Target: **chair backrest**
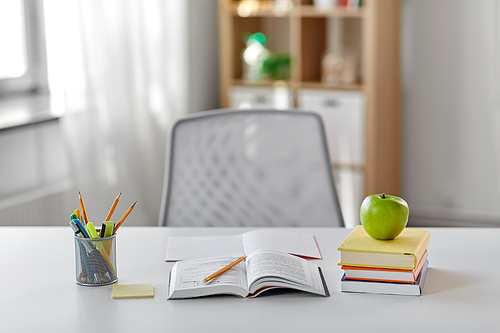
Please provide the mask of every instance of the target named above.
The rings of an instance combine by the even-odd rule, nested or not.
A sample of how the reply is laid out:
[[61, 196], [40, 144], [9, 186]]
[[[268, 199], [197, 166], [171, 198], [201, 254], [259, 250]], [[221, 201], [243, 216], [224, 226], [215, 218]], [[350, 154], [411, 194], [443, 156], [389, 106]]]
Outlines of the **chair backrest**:
[[323, 124], [320, 116], [315, 113], [295, 110], [242, 110], [221, 109], [197, 113], [178, 120], [172, 125], [168, 142], [164, 183], [159, 222], [159, 226], [248, 226], [252, 227], [277, 226], [308, 226], [312, 227], [331, 226], [344, 226], [330, 165]]

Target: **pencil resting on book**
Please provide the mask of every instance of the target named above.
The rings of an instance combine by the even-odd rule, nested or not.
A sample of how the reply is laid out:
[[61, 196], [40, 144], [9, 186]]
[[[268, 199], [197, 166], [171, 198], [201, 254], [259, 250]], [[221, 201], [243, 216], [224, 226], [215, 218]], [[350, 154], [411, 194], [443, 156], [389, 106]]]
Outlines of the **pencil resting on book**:
[[114, 230], [114, 233], [116, 233], [119, 228], [124, 221], [128, 216], [135, 206], [137, 202], [136, 200], [128, 209], [122, 217], [117, 223]]
[[203, 280], [203, 283], [206, 283], [215, 278], [226, 272], [247, 258], [245, 257], [247, 256], [243, 256], [226, 266], [212, 274], [207, 277]]
[[108, 214], [104, 221], [110, 221], [114, 211], [120, 199], [122, 192], [120, 192], [117, 197], [116, 197]]
[[219, 271], [223, 267], [233, 262], [237, 257], [231, 256], [177, 261], [173, 266], [168, 277], [168, 299], [181, 299], [223, 294], [235, 295], [244, 298], [257, 296], [267, 290], [279, 287], [302, 291], [323, 296], [329, 296], [328, 289], [320, 267], [311, 261], [286, 253], [270, 250], [256, 250], [239, 259], [244, 261], [208, 283], [204, 283], [205, 277], [213, 272]]

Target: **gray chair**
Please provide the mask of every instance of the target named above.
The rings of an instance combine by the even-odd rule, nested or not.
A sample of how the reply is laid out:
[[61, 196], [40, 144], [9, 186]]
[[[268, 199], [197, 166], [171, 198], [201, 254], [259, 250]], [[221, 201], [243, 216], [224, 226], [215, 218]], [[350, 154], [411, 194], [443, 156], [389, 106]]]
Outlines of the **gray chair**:
[[315, 113], [295, 110], [242, 110], [221, 109], [197, 113], [178, 120], [171, 126], [167, 152], [165, 174], [159, 221], [159, 226], [237, 226], [260, 227], [276, 226], [285, 227], [344, 227], [343, 221], [331, 171], [323, 124], [320, 116]]

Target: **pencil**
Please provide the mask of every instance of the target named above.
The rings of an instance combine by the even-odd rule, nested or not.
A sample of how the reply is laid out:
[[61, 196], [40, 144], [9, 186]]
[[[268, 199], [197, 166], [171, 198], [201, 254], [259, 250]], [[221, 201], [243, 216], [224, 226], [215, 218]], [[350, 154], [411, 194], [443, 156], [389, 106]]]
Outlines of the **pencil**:
[[128, 216], [135, 206], [137, 202], [136, 200], [128, 209], [122, 217], [118, 222], [115, 227], [114, 232], [115, 233], [116, 233], [118, 229], [124, 221]]
[[80, 205], [82, 210], [83, 220], [86, 225], [89, 221], [85, 207], [83, 199], [81, 195], [80, 191], [78, 191]]
[[243, 256], [221, 269], [207, 277], [203, 280], [203, 283], [206, 283], [215, 278], [219, 276], [227, 271], [241, 262], [247, 258], [244, 256]]
[[119, 201], [120, 197], [122, 193], [121, 191], [117, 197], [116, 197], [110, 210], [105, 220], [103, 221], [110, 221], [110, 220], [115, 209]]

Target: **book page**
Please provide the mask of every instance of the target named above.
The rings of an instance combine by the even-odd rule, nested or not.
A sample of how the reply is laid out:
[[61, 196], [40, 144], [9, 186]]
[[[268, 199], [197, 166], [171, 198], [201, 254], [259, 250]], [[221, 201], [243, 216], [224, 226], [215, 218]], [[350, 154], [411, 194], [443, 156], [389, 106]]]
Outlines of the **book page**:
[[223, 274], [207, 283], [203, 283], [203, 279], [236, 260], [236, 257], [221, 257], [217, 258], [213, 258], [182, 261], [177, 262], [172, 269], [169, 294], [169, 298], [181, 298], [194, 297], [224, 293], [230, 293], [239, 295], [243, 297], [247, 295], [247, 289], [246, 268], [244, 262], [238, 264]]
[[235, 257], [240, 257], [244, 255], [242, 239], [242, 234], [238, 235], [206, 236], [176, 236], [168, 237], [167, 242], [166, 257], [165, 261], [189, 260], [196, 259], [228, 256]]
[[318, 259], [322, 259], [322, 256], [320, 252], [314, 235], [305, 233], [279, 230], [258, 230], [247, 232], [242, 235], [242, 240], [245, 254], [248, 255], [258, 250], [273, 250], [303, 257]]
[[317, 265], [306, 260], [289, 254], [276, 251], [261, 250], [255, 252], [248, 256], [246, 260], [247, 272], [247, 277], [249, 285], [249, 291], [253, 293], [258, 288], [276, 286], [287, 287], [324, 294], [323, 286]]

